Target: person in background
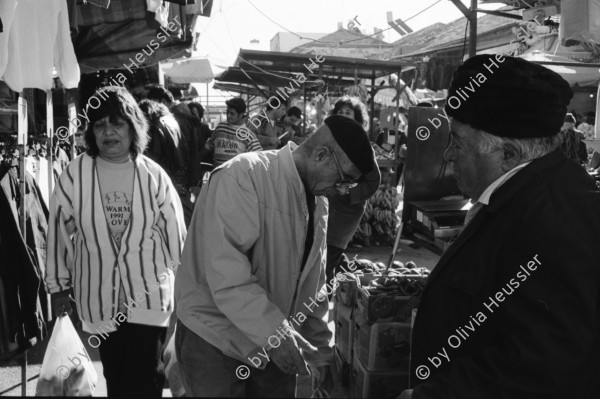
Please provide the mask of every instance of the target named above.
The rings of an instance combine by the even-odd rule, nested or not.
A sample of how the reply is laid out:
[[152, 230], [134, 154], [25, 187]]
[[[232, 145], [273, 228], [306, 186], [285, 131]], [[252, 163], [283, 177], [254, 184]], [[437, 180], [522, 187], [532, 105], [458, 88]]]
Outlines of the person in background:
[[158, 164], [143, 155], [148, 140], [146, 119], [132, 95], [125, 88], [110, 86], [99, 89], [94, 96], [103, 99], [99, 108], [88, 110], [89, 125], [85, 132], [86, 152], [71, 162], [56, 185], [49, 223], [47, 264], [45, 280], [55, 314], [70, 313], [81, 318], [84, 331], [92, 335], [87, 342], [99, 350], [109, 397], [162, 397], [164, 374], [161, 356], [169, 319], [174, 308], [173, 285], [186, 232], [180, 200], [168, 175]]
[[[326, 278], [329, 282], [336, 274], [342, 256], [354, 234], [363, 215], [367, 200], [377, 191], [381, 182], [381, 174], [377, 165], [369, 173], [361, 177], [357, 182], [356, 186], [344, 191], [338, 191], [329, 197], [329, 214], [327, 236], [327, 251]], [[366, 130], [368, 126], [368, 115], [365, 105], [356, 97], [344, 96], [337, 101], [331, 111], [332, 115], [340, 115], [354, 120]], [[348, 136], [348, 140], [353, 139]], [[342, 135], [341, 140], [345, 139]], [[374, 159], [374, 153], [371, 147]]]
[[[331, 115], [317, 131], [299, 147], [292, 143], [280, 150], [240, 154], [214, 171], [207, 185], [202, 189], [182, 257], [182, 263], [175, 284], [178, 319], [175, 346], [186, 394], [190, 396], [235, 397], [294, 397], [297, 374], [307, 375], [309, 364], [315, 390], [331, 392], [335, 370], [330, 331], [327, 325], [328, 302], [327, 293], [333, 291], [332, 282], [326, 283], [324, 273], [325, 233], [327, 226], [327, 202], [323, 196], [330, 195], [376, 168], [373, 153], [363, 128], [355, 120]], [[246, 379], [236, 377], [246, 365], [251, 366]]]
[[444, 156], [455, 176], [459, 189], [470, 197], [473, 205], [467, 213], [466, 226], [442, 256], [430, 275], [421, 297], [412, 332], [410, 376], [413, 388], [400, 393], [400, 399], [484, 398], [521, 399], [600, 398], [600, 245], [600, 194], [593, 179], [577, 164], [567, 161], [561, 150], [559, 133], [573, 92], [568, 82], [552, 70], [520, 58], [487, 54], [470, 57], [455, 70], [447, 98], [459, 98], [460, 91], [474, 81], [473, 77], [483, 75], [486, 79], [461, 105], [446, 103], [445, 112], [450, 119], [451, 140]]
[[198, 102], [190, 102], [187, 104], [190, 109], [191, 113], [197, 118], [198, 132], [199, 130], [198, 141], [198, 146], [199, 152], [205, 146], [206, 142], [211, 136], [213, 132], [207, 124], [203, 120], [204, 115], [205, 111], [204, 107]]
[[287, 110], [285, 115], [281, 117], [275, 124], [280, 130], [279, 138], [281, 142], [279, 148], [286, 145], [291, 139], [295, 137], [299, 137], [301, 133], [300, 125], [302, 121], [302, 111], [297, 106], [292, 106]]
[[255, 131], [263, 149], [277, 149], [284, 146], [294, 137], [300, 136], [300, 130], [298, 126], [302, 119], [302, 113], [299, 107], [293, 106], [286, 111], [281, 107], [274, 109], [267, 103], [266, 108], [266, 112], [268, 119], [261, 119], [261, 126], [252, 130]]
[[167, 172], [179, 194], [185, 196], [186, 192], [184, 176], [184, 166], [183, 159], [185, 158], [184, 149], [181, 144], [181, 133], [177, 122], [167, 107], [161, 103], [148, 99], [144, 99], [139, 104], [140, 108], [148, 120], [149, 126], [149, 141], [146, 150], [144, 154], [157, 163]]
[[149, 90], [146, 98], [152, 100], [159, 102], [168, 107], [175, 118], [179, 126], [182, 136], [182, 144], [186, 157], [184, 161], [186, 173], [186, 180], [185, 185], [188, 190], [199, 179], [198, 163], [199, 154], [198, 145], [199, 128], [197, 125], [197, 118], [191, 112], [188, 106], [184, 103], [177, 103], [172, 93], [162, 86], [152, 86]]
[[586, 145], [584, 141], [584, 135], [581, 131], [574, 129], [576, 121], [572, 114], [568, 113], [565, 118], [565, 121], [561, 129], [560, 135], [562, 139], [561, 149], [567, 158], [572, 159], [580, 165], [587, 165], [588, 161], [588, 153]]
[[250, 123], [251, 129], [255, 134], [263, 150], [279, 149], [281, 142], [279, 138], [281, 134], [281, 128], [275, 124], [279, 119], [285, 116], [285, 111], [284, 107], [273, 108], [269, 103], [266, 103], [264, 112], [268, 119], [264, 119], [263, 115], [255, 117], [260, 119], [260, 125], [257, 127]]
[[204, 160], [204, 156], [210, 152], [213, 152], [213, 164], [216, 167], [243, 153], [263, 150], [257, 139], [244, 122], [244, 114], [246, 110], [246, 105], [244, 101], [241, 97], [236, 97], [226, 101], [227, 109], [226, 113], [228, 121], [219, 123], [213, 134], [207, 141], [200, 158]]
[[591, 112], [593, 113], [588, 113], [588, 114], [583, 123], [582, 123], [576, 128], [579, 130], [585, 135], [585, 139], [593, 140], [595, 135], [595, 113]]

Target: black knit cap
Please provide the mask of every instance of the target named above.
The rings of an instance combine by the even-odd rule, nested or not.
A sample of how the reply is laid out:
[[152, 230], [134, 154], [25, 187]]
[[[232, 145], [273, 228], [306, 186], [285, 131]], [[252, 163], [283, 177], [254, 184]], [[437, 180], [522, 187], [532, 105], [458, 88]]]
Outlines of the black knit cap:
[[372, 148], [369, 140], [365, 131], [360, 124], [353, 119], [339, 115], [332, 115], [325, 119], [324, 123], [327, 125], [337, 143], [355, 166], [359, 169], [362, 174], [367, 174], [373, 170], [376, 165]]
[[449, 89], [447, 101], [444, 107], [447, 115], [461, 122], [494, 135], [507, 138], [531, 138], [552, 136], [559, 133], [564, 122], [568, 104], [573, 95], [568, 83], [558, 74], [540, 65], [515, 57], [485, 54], [472, 57], [467, 60], [456, 69]]

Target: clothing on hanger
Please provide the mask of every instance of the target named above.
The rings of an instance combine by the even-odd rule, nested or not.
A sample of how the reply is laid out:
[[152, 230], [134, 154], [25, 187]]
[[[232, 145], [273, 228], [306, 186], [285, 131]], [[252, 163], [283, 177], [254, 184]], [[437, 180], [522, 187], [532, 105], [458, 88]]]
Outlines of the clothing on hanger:
[[37, 88], [43, 90], [50, 90], [53, 86], [53, 68], [55, 68], [62, 83], [65, 88], [77, 88], [80, 77], [80, 71], [70, 34], [68, 9], [66, 0], [1, 0], [0, 5], [0, 18], [8, 17], [6, 24], [6, 34], [0, 34], [0, 75], [13, 91], [19, 92], [26, 88]]
[[[26, 177], [26, 199], [22, 202], [15, 167], [7, 170], [6, 166], [0, 173], [1, 188], [0, 193], [0, 253], [0, 303], [0, 355], [9, 352], [26, 350], [44, 338], [46, 334], [45, 321], [49, 319], [48, 306], [48, 296], [42, 283], [43, 271], [40, 266], [45, 260], [45, 237], [47, 233], [47, 209], [37, 207], [39, 192], [31, 176]], [[18, 222], [14, 217], [13, 208], [22, 206], [27, 207], [27, 240], [23, 240]]]

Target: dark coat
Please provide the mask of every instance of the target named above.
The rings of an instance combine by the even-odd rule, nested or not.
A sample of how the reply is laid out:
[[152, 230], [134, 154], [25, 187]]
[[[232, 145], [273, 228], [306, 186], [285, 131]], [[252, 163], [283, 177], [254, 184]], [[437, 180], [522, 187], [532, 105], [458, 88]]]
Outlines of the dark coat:
[[9, 172], [0, 169], [0, 180], [6, 179], [4, 189], [0, 187], [0, 355], [12, 351], [16, 342], [19, 352], [34, 345], [38, 340], [42, 340], [46, 333], [45, 320], [49, 320], [47, 296], [45, 288], [42, 284], [43, 273], [45, 269], [47, 222], [48, 212], [41, 198], [39, 189], [30, 175], [26, 173], [27, 238], [26, 243], [22, 237], [19, 222], [15, 217], [15, 210], [21, 207], [22, 201], [16, 176]]
[[182, 135], [178, 123], [166, 106], [157, 103], [155, 108], [148, 110], [149, 131], [150, 141], [146, 150], [145, 154], [160, 165], [170, 176], [185, 168], [184, 162], [187, 160], [186, 149], [182, 140]]
[[[600, 195], [593, 181], [582, 168], [558, 151], [530, 163], [498, 189], [491, 197], [490, 204], [480, 210], [454, 243], [447, 250], [430, 276], [419, 307], [412, 335], [411, 385], [416, 386], [412, 399], [454, 398], [458, 399], [521, 398], [600, 398]], [[432, 374], [422, 381], [414, 375], [421, 364], [427, 366]]]

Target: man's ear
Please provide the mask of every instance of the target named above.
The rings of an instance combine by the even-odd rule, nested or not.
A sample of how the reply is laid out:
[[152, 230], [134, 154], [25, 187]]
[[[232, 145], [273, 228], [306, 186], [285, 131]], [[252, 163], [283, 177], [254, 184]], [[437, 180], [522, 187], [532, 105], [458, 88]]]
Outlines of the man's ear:
[[315, 161], [320, 162], [328, 158], [330, 150], [325, 146], [320, 146], [316, 148], [314, 157]]
[[518, 148], [514, 144], [506, 141], [503, 145], [503, 153], [502, 168], [505, 173], [509, 171], [520, 164], [522, 160], [522, 157]]

